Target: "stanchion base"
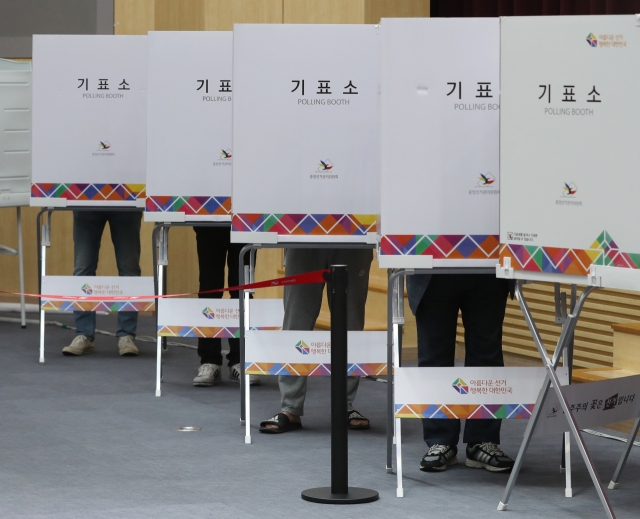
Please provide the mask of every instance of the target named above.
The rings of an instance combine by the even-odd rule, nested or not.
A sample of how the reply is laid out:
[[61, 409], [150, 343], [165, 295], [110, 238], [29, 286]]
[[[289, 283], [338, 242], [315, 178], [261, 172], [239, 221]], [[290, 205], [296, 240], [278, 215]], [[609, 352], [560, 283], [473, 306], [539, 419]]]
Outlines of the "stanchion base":
[[348, 493], [344, 494], [333, 494], [330, 487], [319, 487], [306, 490], [301, 493], [301, 499], [312, 502], [326, 504], [355, 504], [366, 503], [376, 501], [379, 497], [379, 493], [373, 490], [356, 487], [348, 487]]

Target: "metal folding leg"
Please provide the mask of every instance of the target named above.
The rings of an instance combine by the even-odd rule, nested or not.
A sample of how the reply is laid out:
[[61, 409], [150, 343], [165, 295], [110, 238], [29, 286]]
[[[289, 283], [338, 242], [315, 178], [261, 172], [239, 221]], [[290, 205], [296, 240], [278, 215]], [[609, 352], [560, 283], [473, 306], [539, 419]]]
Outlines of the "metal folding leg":
[[625, 466], [629, 455], [632, 448], [637, 435], [640, 428], [640, 417], [635, 420], [635, 421], [629, 436], [627, 440], [627, 444], [618, 464], [608, 488], [613, 489], [617, 488], [619, 484], [619, 479], [623, 470]]
[[570, 431], [578, 444], [578, 448], [583, 458], [602, 504], [607, 517], [611, 519], [616, 518], [612, 508], [585, 444], [569, 405], [562, 392], [559, 380], [555, 371], [562, 353], [573, 335], [578, 319], [587, 298], [594, 287], [586, 287], [577, 302], [575, 310], [566, 318], [552, 361], [548, 356], [543, 342], [522, 291], [523, 282], [519, 280], [515, 288], [518, 301], [537, 348], [547, 370], [547, 376], [526, 430], [524, 439], [510, 477], [502, 500], [499, 504], [498, 510], [506, 510], [511, 493], [523, 462], [523, 458], [530, 443], [532, 435], [541, 412], [542, 405], [551, 386], [556, 394], [569, 426]]
[[[46, 251], [50, 244], [51, 212], [49, 209], [47, 212], [46, 223], [40, 227], [40, 217], [45, 210], [42, 210], [39, 214], [37, 219], [39, 242], [38, 246], [40, 247], [40, 266], [39, 287], [39, 291], [41, 294], [42, 279], [46, 273]], [[45, 312], [41, 306], [41, 301], [39, 301], [40, 305], [40, 333], [39, 356], [39, 363], [44, 364], [45, 362], [44, 352], [45, 338]]]
[[[404, 271], [395, 271], [388, 269], [388, 289], [387, 296], [388, 302], [387, 321], [387, 446], [386, 473], [393, 473], [393, 444], [397, 443], [398, 439], [395, 435], [394, 429], [398, 423], [394, 419], [394, 395], [393, 378], [394, 356], [395, 346], [398, 344], [397, 339], [397, 327], [404, 323], [403, 306], [404, 283], [399, 283]], [[396, 366], [399, 366], [399, 355], [398, 357]]]
[[[165, 287], [165, 267], [168, 263], [168, 228], [159, 224], [154, 230], [154, 235], [156, 238], [154, 245], [154, 251], [157, 245], [158, 255], [155, 267], [157, 271], [157, 295], [163, 295]], [[163, 341], [164, 337], [157, 336], [157, 352], [156, 375], [156, 385], [155, 396], [160, 398], [161, 394], [162, 366], [162, 361]]]

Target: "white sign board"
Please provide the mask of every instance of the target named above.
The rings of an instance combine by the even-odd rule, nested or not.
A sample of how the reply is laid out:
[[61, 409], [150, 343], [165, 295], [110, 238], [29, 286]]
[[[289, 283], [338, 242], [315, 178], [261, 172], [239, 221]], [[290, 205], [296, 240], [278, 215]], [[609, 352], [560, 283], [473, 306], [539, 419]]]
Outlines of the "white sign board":
[[147, 119], [148, 124], [147, 143], [147, 191], [145, 221], [231, 221], [231, 177], [232, 151], [231, 147], [232, 101], [232, 32], [199, 31], [195, 32], [148, 32], [149, 61]]
[[233, 224], [232, 241], [273, 242], [325, 241], [344, 242], [364, 242], [373, 241], [379, 205], [379, 47], [377, 27], [372, 25], [302, 25], [248, 24], [234, 26], [233, 85], [233, 138], [234, 154], [232, 195]]
[[0, 207], [29, 205], [29, 195], [31, 184], [31, 116], [32, 78], [31, 63], [25, 62], [16, 62], [0, 59]]
[[[155, 298], [139, 299], [132, 301], [112, 299], [124, 296], [154, 296], [154, 277], [86, 276], [42, 276], [42, 288], [41, 309], [48, 311], [104, 311], [109, 312], [132, 311], [153, 311], [155, 307]], [[63, 299], [64, 296], [91, 297], [91, 300], [71, 300]], [[105, 297], [103, 301], [92, 299], [97, 297]]]
[[33, 167], [31, 205], [44, 206], [143, 206], [145, 193], [146, 151], [147, 36], [37, 35], [33, 39]]
[[[331, 332], [319, 331], [247, 331], [245, 337], [245, 373], [259, 375], [310, 376], [329, 376], [331, 372]], [[348, 375], [353, 376], [373, 376], [386, 374], [386, 332], [374, 332], [348, 331]], [[251, 303], [253, 313], [253, 306], [259, 299]]]
[[[563, 394], [568, 401], [572, 413], [580, 429], [605, 425], [625, 420], [637, 418], [640, 414], [640, 375], [589, 383], [577, 384], [562, 387]], [[550, 391], [543, 405], [543, 409], [533, 434], [538, 435], [569, 431], [569, 427], [555, 392]]]
[[[161, 298], [158, 303], [158, 336], [187, 337], [239, 338], [239, 308], [238, 299], [188, 298]], [[251, 301], [249, 321], [249, 327], [253, 330], [281, 330], [284, 316], [283, 303], [281, 299], [256, 299]]]
[[381, 268], [428, 268], [440, 266], [493, 267], [497, 262], [499, 246], [499, 201], [500, 185], [499, 162], [500, 44], [500, 19], [406, 19], [384, 19], [381, 24], [382, 86], [381, 106], [382, 118], [381, 234], [379, 258]]
[[[395, 418], [477, 419], [528, 419], [532, 413], [546, 377], [546, 368], [506, 367], [441, 367], [435, 368], [415, 367], [395, 368], [394, 376], [395, 392]], [[566, 383], [568, 379], [567, 368], [558, 368], [556, 372], [562, 383]]]
[[[637, 98], [640, 90], [640, 29], [635, 16], [574, 16], [570, 17], [507, 17], [502, 19], [501, 46], [501, 152], [500, 263], [514, 270], [500, 271], [498, 275], [556, 281], [559, 275], [574, 276], [573, 282], [587, 282], [591, 264], [635, 273], [640, 266], [640, 235], [637, 231], [637, 222], [640, 218], [640, 105]], [[609, 287], [603, 275], [601, 285]]]

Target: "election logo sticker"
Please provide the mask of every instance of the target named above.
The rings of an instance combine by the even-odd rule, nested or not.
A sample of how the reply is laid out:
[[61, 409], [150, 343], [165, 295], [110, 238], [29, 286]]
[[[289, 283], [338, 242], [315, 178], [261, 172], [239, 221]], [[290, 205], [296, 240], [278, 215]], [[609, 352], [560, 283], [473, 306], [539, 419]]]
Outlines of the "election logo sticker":
[[213, 319], [215, 318], [215, 314], [213, 310], [211, 308], [207, 307], [203, 309], [202, 314], [208, 319]]
[[467, 384], [460, 378], [459, 378], [454, 381], [452, 385], [455, 390], [459, 393], [465, 395], [469, 393], [469, 388]]
[[491, 173], [487, 172], [488, 173], [480, 173], [480, 176], [478, 177], [478, 181], [477, 185], [480, 187], [488, 187], [492, 186], [495, 182], [495, 178]]
[[566, 198], [566, 197], [570, 197], [572, 198], [576, 196], [578, 189], [575, 183], [574, 182], [570, 182], [570, 183], [565, 182], [563, 186], [563, 191], [562, 196]]
[[596, 37], [593, 33], [590, 33], [586, 39], [587, 43], [592, 47], [597, 47], [598, 45], [598, 41]]
[[81, 287], [82, 292], [88, 295], [91, 295], [93, 292], [91, 285], [85, 284]]
[[303, 341], [301, 339], [295, 346], [296, 350], [298, 350], [301, 354], [306, 355], [310, 354], [310, 349], [308, 345]]
[[320, 160], [320, 162], [318, 166], [318, 171], [329, 171], [333, 168], [333, 164], [331, 161], [327, 160]]

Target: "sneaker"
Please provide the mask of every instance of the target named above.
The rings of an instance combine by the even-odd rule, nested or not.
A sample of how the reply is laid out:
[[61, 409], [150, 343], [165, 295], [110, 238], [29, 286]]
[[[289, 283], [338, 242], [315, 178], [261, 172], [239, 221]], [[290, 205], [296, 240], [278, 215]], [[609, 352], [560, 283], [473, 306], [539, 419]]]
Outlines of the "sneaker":
[[[240, 383], [240, 363], [238, 363], [233, 365], [229, 366], [229, 380]], [[257, 375], [249, 375], [249, 386], [255, 386], [260, 385], [260, 380]]]
[[133, 336], [128, 335], [119, 338], [118, 341], [119, 354], [122, 356], [136, 356], [140, 353], [134, 342]]
[[494, 443], [488, 442], [473, 445], [468, 444], [466, 450], [466, 457], [465, 466], [472, 468], [483, 468], [492, 472], [510, 472], [514, 465], [514, 460], [505, 455], [498, 445]]
[[444, 471], [447, 467], [458, 463], [457, 454], [457, 446], [451, 446], [439, 444], [435, 444], [430, 447], [428, 452], [423, 457], [420, 464], [420, 470], [428, 472], [440, 471]]
[[76, 335], [71, 344], [67, 346], [62, 349], [62, 354], [70, 356], [79, 356], [84, 354], [93, 352], [94, 347], [93, 340], [88, 337], [84, 335]]
[[213, 386], [221, 381], [221, 367], [218, 365], [209, 363], [205, 363], [200, 366], [197, 376], [193, 380], [193, 385], [200, 387], [208, 387]]

